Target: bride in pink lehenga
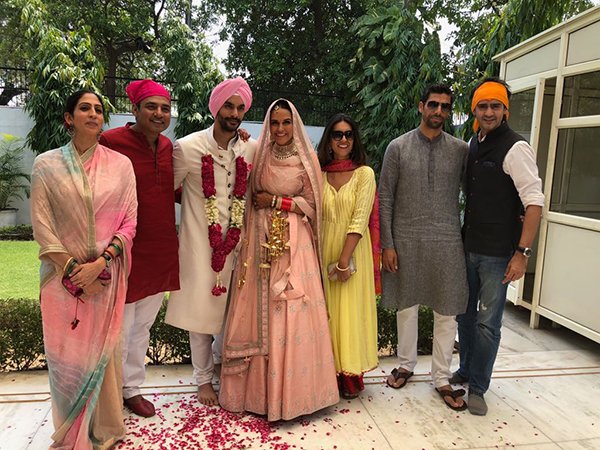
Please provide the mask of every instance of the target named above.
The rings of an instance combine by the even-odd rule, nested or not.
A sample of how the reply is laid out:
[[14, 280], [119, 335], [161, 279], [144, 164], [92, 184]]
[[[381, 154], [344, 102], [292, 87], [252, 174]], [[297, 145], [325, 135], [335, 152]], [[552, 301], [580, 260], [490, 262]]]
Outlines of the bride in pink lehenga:
[[[247, 411], [267, 416], [268, 421], [293, 419], [337, 403], [339, 398], [322, 283], [318, 242], [322, 193], [321, 169], [299, 114], [291, 102], [281, 99], [271, 105], [266, 115], [251, 175], [251, 189], [254, 208], [248, 208], [241, 250], [236, 266], [233, 290], [226, 320], [219, 401], [222, 407], [233, 412]], [[278, 233], [282, 239], [277, 243]]]

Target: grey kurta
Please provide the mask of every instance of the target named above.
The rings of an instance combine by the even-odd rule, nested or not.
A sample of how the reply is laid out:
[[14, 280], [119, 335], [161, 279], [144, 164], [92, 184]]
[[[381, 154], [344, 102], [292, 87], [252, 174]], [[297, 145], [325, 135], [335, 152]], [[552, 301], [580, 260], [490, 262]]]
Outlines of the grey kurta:
[[441, 315], [456, 315], [465, 312], [468, 298], [464, 254], [460, 231], [459, 200], [459, 190], [468, 155], [468, 147], [466, 143], [444, 132], [434, 140], [430, 140], [417, 128], [395, 139], [389, 144], [385, 154], [379, 185], [381, 236], [381, 248], [395, 248], [398, 256], [399, 270], [395, 273], [383, 272], [383, 305], [389, 308], [404, 309], [420, 303], [429, 306]]

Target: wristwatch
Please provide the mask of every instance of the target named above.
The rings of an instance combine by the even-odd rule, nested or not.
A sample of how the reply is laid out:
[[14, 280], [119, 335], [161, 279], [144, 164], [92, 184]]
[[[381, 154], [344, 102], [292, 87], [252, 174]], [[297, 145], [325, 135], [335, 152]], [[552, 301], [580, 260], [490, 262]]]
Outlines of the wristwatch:
[[110, 253], [106, 252], [105, 251], [102, 255], [102, 256], [105, 260], [106, 269], [107, 268], [109, 268], [111, 264], [113, 259]]
[[525, 247], [517, 246], [517, 250], [521, 253], [527, 258], [528, 258], [532, 255], [532, 251], [533, 252], [531, 248]]

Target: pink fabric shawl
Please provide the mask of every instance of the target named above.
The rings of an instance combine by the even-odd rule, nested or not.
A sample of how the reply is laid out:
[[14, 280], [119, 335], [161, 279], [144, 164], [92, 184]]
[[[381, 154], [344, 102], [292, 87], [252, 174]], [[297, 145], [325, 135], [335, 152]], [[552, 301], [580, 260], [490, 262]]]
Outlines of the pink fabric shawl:
[[[261, 245], [266, 241], [265, 228], [271, 209], [267, 208], [258, 210], [248, 207], [241, 240], [242, 247], [236, 263], [230, 304], [227, 315], [224, 340], [222, 372], [227, 374], [238, 373], [248, 369], [247, 357], [268, 354], [268, 317], [269, 277], [261, 275], [260, 263]], [[306, 190], [312, 198], [294, 197], [294, 201], [305, 215], [304, 222], [309, 224], [312, 230], [313, 244], [317, 249], [319, 262], [321, 260], [319, 244], [322, 196], [322, 174], [318, 160], [301, 118], [293, 104], [288, 101], [292, 110], [294, 139], [298, 153], [310, 185]], [[263, 190], [261, 183], [261, 177], [268, 168], [268, 159], [273, 145], [269, 127], [271, 111], [276, 101], [268, 108], [259, 139], [250, 179], [250, 194]], [[276, 283], [282, 290], [287, 282], [288, 273], [276, 274], [283, 278]], [[238, 285], [241, 279], [245, 280], [244, 286]]]
[[[101, 145], [96, 146], [80, 156], [70, 143], [61, 148], [47, 152], [37, 157], [33, 166], [31, 208], [34, 236], [40, 247], [41, 270], [40, 293], [46, 358], [48, 363], [55, 431], [52, 437], [58, 447], [82, 449], [107, 447], [120, 438], [124, 431], [121, 412], [120, 361], [116, 356], [120, 335], [130, 262], [131, 243], [135, 234], [137, 206], [134, 172], [129, 159]], [[124, 255], [116, 259], [111, 267], [112, 282], [99, 294], [84, 296], [78, 306], [79, 326], [72, 330], [70, 325], [78, 301], [66, 291], [61, 284], [62, 268], [55, 265], [48, 255], [52, 253], [65, 253], [81, 261], [95, 258], [103, 252], [115, 236], [123, 243]], [[97, 418], [103, 416], [96, 406], [116, 412], [110, 414], [112, 424], [97, 422]], [[107, 366], [112, 371], [107, 375]]]

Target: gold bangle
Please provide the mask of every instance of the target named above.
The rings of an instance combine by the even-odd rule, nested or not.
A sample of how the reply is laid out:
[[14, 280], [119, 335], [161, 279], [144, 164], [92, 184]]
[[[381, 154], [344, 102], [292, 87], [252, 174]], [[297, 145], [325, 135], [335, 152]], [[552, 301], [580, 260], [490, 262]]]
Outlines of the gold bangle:
[[350, 271], [350, 266], [347, 267], [343, 269], [339, 267], [339, 262], [336, 262], [335, 268], [339, 271], [344, 272], [348, 271], [349, 269]]
[[69, 266], [74, 259], [74, 257], [70, 257], [67, 261], [63, 267], [62, 272], [63, 276], [67, 275], [66, 272]]
[[277, 201], [277, 196], [275, 195], [273, 195], [271, 203], [271, 208], [274, 208]]

